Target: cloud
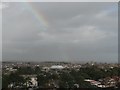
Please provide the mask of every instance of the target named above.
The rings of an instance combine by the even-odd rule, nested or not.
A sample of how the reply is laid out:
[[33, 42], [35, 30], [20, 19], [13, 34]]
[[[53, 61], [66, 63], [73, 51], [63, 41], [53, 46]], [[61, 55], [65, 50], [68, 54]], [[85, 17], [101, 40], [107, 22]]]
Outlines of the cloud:
[[8, 5], [4, 3], [0, 3], [0, 10], [8, 7]]
[[[9, 8], [3, 10], [3, 23], [2, 21], [3, 27], [3, 59], [6, 60], [19, 60], [23, 59], [28, 60], [45, 61], [45, 60], [49, 61], [53, 60], [60, 61], [58, 60], [64, 61], [64, 60], [68, 61], [72, 61], [73, 59], [77, 61], [90, 60], [95, 59], [95, 61], [104, 61], [112, 62], [114, 59], [117, 63], [118, 37], [118, 30], [117, 21], [118, 17], [117, 10], [117, 3], [43, 3], [39, 2], [41, 3], [30, 3], [34, 9], [31, 10], [28, 4], [29, 3], [9, 3]], [[39, 20], [35, 18], [36, 14], [31, 11], [34, 10], [40, 15], [44, 15], [45, 18], [49, 25], [48, 27], [43, 26], [42, 21]]]

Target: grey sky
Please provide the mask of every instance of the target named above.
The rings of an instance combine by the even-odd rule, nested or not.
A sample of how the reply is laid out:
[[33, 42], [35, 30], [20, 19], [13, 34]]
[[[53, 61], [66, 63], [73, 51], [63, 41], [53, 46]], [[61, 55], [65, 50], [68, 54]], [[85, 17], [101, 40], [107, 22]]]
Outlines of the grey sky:
[[89, 60], [101, 62], [101, 61], [110, 62], [117, 62], [118, 58], [118, 14], [117, 7], [118, 9], [117, 3], [79, 3], [44, 3], [24, 3], [20, 2], [22, 3], [4, 3], [5, 7], [6, 6], [3, 10], [2, 24], [3, 26], [3, 60], [14, 60], [47, 61], [89, 61]]

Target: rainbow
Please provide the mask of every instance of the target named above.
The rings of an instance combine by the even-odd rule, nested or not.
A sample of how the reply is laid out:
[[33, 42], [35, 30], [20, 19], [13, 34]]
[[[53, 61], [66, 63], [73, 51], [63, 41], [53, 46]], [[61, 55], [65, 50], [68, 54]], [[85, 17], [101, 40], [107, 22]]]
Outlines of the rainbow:
[[49, 23], [46, 16], [45, 15], [42, 11], [42, 10], [39, 9], [39, 10], [36, 8], [34, 6], [31, 2], [25, 2], [25, 3], [27, 7], [31, 12], [35, 18], [40, 24], [46, 28], [47, 28], [49, 27]]

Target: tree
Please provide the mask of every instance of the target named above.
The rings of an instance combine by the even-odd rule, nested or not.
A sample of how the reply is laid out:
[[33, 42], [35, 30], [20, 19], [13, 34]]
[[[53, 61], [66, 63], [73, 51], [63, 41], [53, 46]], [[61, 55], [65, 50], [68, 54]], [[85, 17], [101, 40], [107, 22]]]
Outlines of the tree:
[[13, 73], [11, 73], [8, 78], [8, 80], [9, 84], [13, 83], [13, 87], [18, 86], [24, 86], [22, 85], [26, 82], [25, 81], [23, 77], [18, 75], [19, 74]]
[[66, 72], [67, 73], [63, 72], [60, 76], [60, 87], [63, 88], [73, 88], [75, 83], [75, 81], [73, 77], [72, 78], [72, 74], [71, 76], [70, 74]]
[[2, 88], [8, 88], [9, 82], [9, 76], [7, 75], [2, 75]]
[[37, 78], [38, 83], [39, 87], [44, 87], [47, 82], [49, 79], [46, 74], [43, 73], [43, 74], [38, 75]]

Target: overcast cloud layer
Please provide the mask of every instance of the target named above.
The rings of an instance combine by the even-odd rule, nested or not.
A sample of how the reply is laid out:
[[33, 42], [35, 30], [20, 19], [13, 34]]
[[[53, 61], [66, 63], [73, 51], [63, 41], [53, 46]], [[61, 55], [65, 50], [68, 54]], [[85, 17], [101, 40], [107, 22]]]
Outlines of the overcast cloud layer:
[[26, 3], [4, 3], [5, 8], [1, 8], [3, 9], [2, 26], [3, 24], [3, 60], [16, 60], [37, 61], [88, 61], [109, 62], [117, 62], [118, 60], [118, 14], [117, 7], [118, 9], [117, 3], [31, 3], [32, 7], [38, 12], [36, 13], [42, 14], [45, 18], [48, 24], [47, 28], [43, 23], [44, 22], [37, 19], [34, 12], [30, 7], [30, 4]]

